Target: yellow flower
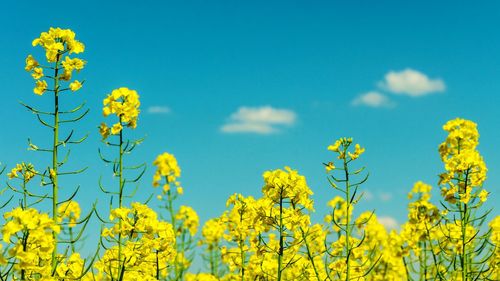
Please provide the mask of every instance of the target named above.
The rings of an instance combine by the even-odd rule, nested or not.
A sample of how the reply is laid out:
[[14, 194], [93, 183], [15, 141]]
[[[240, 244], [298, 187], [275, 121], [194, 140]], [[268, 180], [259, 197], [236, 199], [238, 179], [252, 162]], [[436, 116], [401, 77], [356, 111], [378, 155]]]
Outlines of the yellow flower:
[[73, 227], [76, 225], [76, 221], [80, 218], [81, 212], [80, 206], [79, 205], [76, 201], [70, 200], [59, 205], [58, 210], [58, 222], [61, 223], [63, 219], [68, 218], [69, 220], [69, 227]]
[[199, 222], [199, 217], [192, 207], [181, 205], [178, 212], [175, 216], [175, 219], [183, 222], [182, 223], [183, 228], [187, 229], [191, 235], [192, 237], [196, 234], [198, 228]]
[[101, 125], [99, 127], [99, 132], [101, 135], [103, 139], [103, 140], [107, 138], [110, 134], [110, 129], [105, 123], [101, 123]]
[[181, 195], [183, 194], [183, 188], [181, 187], [177, 187], [177, 193]]
[[79, 71], [79, 70], [83, 69], [86, 62], [85, 61], [78, 58], [73, 58], [65, 57], [65, 59], [66, 60], [62, 61], [62, 65], [65, 70], [66, 71], [70, 71], [75, 70]]
[[31, 163], [25, 164], [27, 163], [22, 162], [21, 164], [17, 164], [11, 171], [11, 172], [7, 174], [9, 179], [17, 178], [19, 177], [18, 173], [20, 173], [21, 178], [23, 179], [25, 183], [29, 182], [37, 173], [37, 172], [34, 167]]
[[157, 168], [153, 177], [153, 186], [155, 187], [159, 186], [162, 178], [166, 178], [166, 182], [163, 186], [163, 193], [167, 193], [170, 189], [170, 185], [173, 184], [177, 187], [177, 193], [181, 195], [183, 194], [183, 190], [180, 186], [180, 182], [176, 180], [181, 176], [181, 170], [174, 155], [173, 155], [166, 152], [157, 156], [153, 163]]
[[334, 152], [338, 152], [339, 150], [339, 148], [342, 143], [343, 142], [339, 139], [340, 140], [335, 141], [335, 143], [331, 145], [329, 145], [327, 149]]
[[325, 165], [326, 171], [327, 172], [329, 172], [335, 169], [335, 167], [333, 163], [334, 162], [330, 162]]
[[118, 117], [120, 122], [125, 123], [126, 126], [132, 128], [136, 128], [138, 116], [140, 112], [139, 107], [140, 105], [139, 96], [135, 90], [131, 90], [125, 87], [121, 87], [112, 91], [103, 101], [103, 115], [106, 117], [110, 115], [110, 114], [114, 114]]
[[71, 91], [75, 92], [75, 91], [79, 90], [82, 86], [82, 83], [77, 80], [73, 81], [75, 82], [70, 83], [69, 88], [70, 86]]
[[484, 202], [486, 201], [489, 194], [486, 190], [482, 189], [484, 190], [481, 190], [478, 196], [480, 198], [480, 202]]
[[55, 62], [61, 54], [67, 51], [71, 54], [72, 53], [80, 53], [84, 51], [84, 45], [80, 42], [75, 39], [75, 33], [68, 29], [54, 28], [50, 28], [48, 32], [41, 32], [40, 37], [33, 40], [32, 45], [35, 46], [40, 45], [45, 49], [47, 61], [50, 62]]
[[348, 154], [351, 158], [353, 160], [357, 159], [363, 152], [364, 154], [365, 149], [360, 147], [359, 143], [358, 145], [357, 143], [355, 146], [355, 151], [354, 153], [348, 152]]
[[313, 202], [310, 197], [313, 193], [307, 184], [305, 177], [301, 175], [296, 170], [292, 170], [289, 166], [283, 170], [279, 169], [264, 172], [263, 176], [265, 184], [262, 190], [265, 197], [270, 199], [274, 202], [279, 202], [280, 198], [285, 198], [290, 200], [293, 205], [299, 204], [310, 210], [313, 210]]
[[123, 128], [124, 127], [120, 124], [122, 123], [117, 123], [113, 125], [111, 129], [111, 134], [115, 135], [121, 132]]
[[26, 64], [25, 69], [26, 71], [30, 71], [32, 70], [40, 64], [34, 59], [32, 55], [28, 55], [28, 57], [26, 59]]
[[44, 70], [40, 67], [35, 67], [33, 70], [32, 74], [31, 74], [34, 79], [37, 80], [43, 77], [44, 76], [43, 71]]
[[46, 81], [44, 80], [38, 80], [37, 82], [36, 80], [36, 85], [34, 89], [34, 93], [38, 95], [43, 95], [43, 94], [47, 89], [48, 85]]

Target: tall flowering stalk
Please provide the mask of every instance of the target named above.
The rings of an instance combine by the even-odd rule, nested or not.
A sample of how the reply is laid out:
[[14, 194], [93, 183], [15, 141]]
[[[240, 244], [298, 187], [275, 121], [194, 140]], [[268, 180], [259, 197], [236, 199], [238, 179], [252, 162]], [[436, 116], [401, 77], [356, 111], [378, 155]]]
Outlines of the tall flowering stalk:
[[[118, 191], [112, 192], [104, 190], [100, 184], [101, 189], [108, 194], [116, 195], [118, 198], [118, 208], [121, 208], [123, 203], [125, 185], [127, 181], [123, 173], [125, 168], [124, 163], [124, 155], [131, 153], [142, 140], [131, 141], [125, 138], [124, 133], [124, 128], [136, 129], [137, 122], [140, 111], [139, 109], [140, 105], [139, 96], [135, 90], [131, 90], [125, 87], [121, 87], [112, 91], [103, 101], [103, 107], [102, 111], [104, 117], [108, 117], [113, 114], [116, 118], [116, 122], [110, 127], [104, 122], [100, 124], [99, 130], [103, 141], [107, 146], [116, 147], [118, 150], [118, 158], [113, 160], [109, 160], [103, 157], [101, 153], [99, 154], [104, 162], [113, 164], [113, 174], [118, 177]], [[135, 167], [127, 167], [130, 169], [145, 168], [145, 164]], [[134, 180], [128, 182], [138, 182], [144, 171]], [[110, 136], [117, 137], [115, 142], [107, 140]]]
[[482, 186], [486, 178], [487, 169], [484, 160], [476, 148], [479, 143], [479, 134], [475, 123], [468, 120], [457, 118], [446, 123], [442, 128], [449, 133], [447, 138], [439, 147], [439, 152], [446, 171], [440, 175], [439, 183], [442, 187], [441, 191], [444, 201], [443, 206], [448, 216], [443, 218], [445, 223], [441, 228], [445, 241], [441, 246], [444, 257], [448, 262], [445, 268], [445, 272], [454, 272], [449, 276], [454, 279], [467, 280], [476, 280], [488, 270], [485, 260], [488, 256], [484, 256], [483, 251], [488, 233], [481, 234], [481, 227], [489, 211], [482, 214], [478, 213], [480, 208], [487, 199], [489, 194]]
[[228, 268], [228, 273], [226, 276], [230, 276], [234, 280], [253, 280], [257, 276], [256, 272], [252, 272], [251, 268], [259, 267], [259, 264], [255, 264], [255, 260], [250, 261], [250, 256], [257, 251], [255, 246], [258, 234], [259, 226], [260, 225], [256, 219], [257, 217], [256, 201], [252, 196], [245, 197], [240, 194], [232, 194], [226, 202], [226, 210], [221, 217], [223, 225], [223, 238], [224, 244], [221, 248], [221, 257], [223, 262]]
[[[83, 109], [84, 103], [68, 111], [63, 111], [60, 100], [64, 92], [77, 92], [84, 83], [77, 80], [72, 80], [74, 73], [83, 69], [87, 62], [72, 55], [82, 53], [85, 49], [83, 43], [75, 39], [75, 33], [69, 29], [51, 28], [48, 32], [43, 32], [32, 42], [32, 46], [41, 46], [45, 52], [45, 63], [40, 63], [30, 54], [26, 59], [25, 70], [31, 73], [32, 77], [36, 80], [33, 92], [37, 95], [42, 96], [48, 92], [52, 92], [53, 104], [53, 111], [43, 111], [22, 103], [26, 108], [36, 115], [39, 122], [52, 130], [52, 148], [40, 148], [29, 141], [29, 146], [31, 150], [51, 153], [52, 157], [51, 165], [43, 174], [48, 176], [49, 182], [43, 181], [43, 185], [52, 185], [52, 193], [49, 198], [52, 202], [52, 218], [55, 222], [59, 221], [59, 205], [69, 200], [59, 200], [59, 176], [71, 174], [77, 174], [83, 172], [86, 168], [75, 171], [67, 171], [61, 172], [60, 168], [68, 161], [69, 148], [64, 158], [60, 159], [60, 149], [68, 144], [78, 144], [85, 140], [86, 136], [80, 139], [73, 140], [73, 131], [61, 139], [60, 133], [61, 125], [69, 123], [75, 123], [84, 117], [89, 111]], [[74, 243], [73, 238], [68, 241], [60, 241], [56, 232], [54, 230], [53, 235], [54, 250], [52, 254], [52, 266], [55, 270], [57, 263], [58, 242]], [[47, 117], [52, 118], [52, 122], [46, 121]], [[73, 117], [63, 118], [68, 115]], [[46, 81], [51, 81], [51, 85]]]
[[[326, 170], [329, 175], [328, 181], [332, 187], [343, 194], [344, 196], [337, 196], [328, 203], [332, 210], [332, 214], [325, 217], [325, 221], [333, 224], [333, 230], [338, 233], [338, 240], [331, 245], [331, 249], [328, 249], [329, 255], [335, 259], [329, 266], [330, 270], [338, 279], [347, 280], [357, 279], [366, 276], [376, 263], [377, 260], [368, 263], [363, 245], [364, 237], [357, 239], [354, 234], [354, 227], [367, 223], [370, 219], [369, 215], [363, 220], [355, 222], [352, 216], [354, 207], [361, 198], [362, 195], [358, 195], [358, 187], [367, 180], [368, 174], [358, 182], [353, 182], [352, 177], [361, 173], [365, 168], [361, 168], [353, 172], [350, 169], [351, 162], [355, 161], [366, 150], [358, 144], [355, 145], [353, 153], [349, 150], [352, 144], [352, 138], [341, 138], [327, 148], [329, 150], [338, 154], [338, 159], [342, 162], [338, 168], [333, 162], [324, 163]], [[333, 174], [334, 171], [339, 171], [340, 177]]]
[[[263, 230], [260, 234], [264, 263], [267, 260], [276, 258], [276, 266], [269, 269], [273, 271], [263, 273], [269, 275], [274, 272], [277, 280], [286, 280], [291, 278], [298, 272], [291, 270], [292, 266], [300, 261], [302, 258], [299, 253], [303, 237], [294, 235], [294, 233], [306, 228], [310, 225], [310, 217], [303, 210], [313, 210], [313, 200], [309, 197], [313, 194], [308, 185], [304, 176], [298, 174], [298, 172], [286, 166], [284, 170], [279, 169], [271, 171], [266, 171], [263, 175], [265, 184], [262, 189], [263, 197], [258, 203], [257, 208], [257, 218], [263, 222]], [[286, 274], [285, 269], [290, 269]]]
[[167, 212], [169, 221], [172, 225], [174, 229], [176, 238], [175, 245], [177, 252], [173, 265], [173, 270], [168, 277], [168, 280], [183, 280], [185, 275], [191, 264], [194, 257], [193, 250], [195, 246], [194, 238], [198, 230], [199, 222], [198, 216], [194, 209], [188, 206], [181, 205], [177, 211], [174, 205], [175, 200], [184, 192], [178, 179], [181, 174], [181, 170], [174, 155], [165, 152], [157, 156], [152, 164], [157, 168], [153, 177], [153, 186], [156, 187], [162, 186], [161, 194], [157, 197], [162, 203], [161, 207]]
[[415, 183], [408, 197], [411, 201], [408, 207], [408, 221], [402, 227], [400, 235], [404, 241], [401, 246], [403, 253], [402, 258], [405, 264], [407, 275], [407, 279], [411, 279], [411, 274], [416, 274], [419, 280], [427, 280], [431, 279], [440, 280], [444, 280], [441, 261], [438, 254], [440, 252], [439, 245], [439, 241], [443, 238], [439, 226], [441, 219], [441, 215], [438, 208], [430, 202], [432, 186], [419, 181]]
[[202, 236], [203, 238], [198, 245], [202, 245], [206, 246], [206, 252], [203, 256], [204, 260], [208, 262], [208, 266], [210, 274], [218, 279], [222, 278], [226, 270], [222, 262], [222, 258], [220, 249], [221, 247], [221, 243], [224, 232], [224, 226], [222, 218], [215, 218], [207, 221], [202, 228]]
[[[145, 164], [134, 166], [125, 166], [124, 161], [124, 156], [131, 153], [143, 139], [132, 141], [126, 139], [124, 132], [125, 128], [136, 129], [138, 120], [140, 103], [138, 93], [134, 90], [129, 89], [125, 87], [121, 87], [112, 91], [103, 101], [103, 113], [104, 117], [114, 116], [116, 118], [111, 128], [104, 122], [100, 124], [99, 130], [103, 141], [106, 145], [117, 149], [118, 155], [115, 159], [110, 160], [104, 157], [99, 149], [99, 154], [102, 160], [113, 165], [113, 175], [118, 178], [118, 187], [116, 191], [109, 190], [105, 189], [99, 180], [99, 186], [103, 192], [110, 195], [119, 200], [115, 210], [122, 210], [124, 197], [130, 197], [136, 192], [134, 191], [130, 194], [125, 194], [125, 188], [127, 183], [137, 183], [144, 173], [146, 168]], [[124, 276], [126, 269], [126, 261], [123, 251], [127, 251], [126, 236], [124, 231], [116, 231], [116, 240], [114, 235], [110, 236], [109, 241], [117, 244], [116, 259], [116, 263], [113, 263], [113, 269], [106, 274], [111, 275], [111, 280], [118, 280]], [[110, 215], [110, 220], [118, 219], [118, 228], [121, 229], [126, 225], [124, 216]], [[127, 179], [124, 174], [124, 170], [136, 170], [142, 169], [134, 179]], [[108, 222], [105, 220], [101, 219], [102, 222]], [[109, 237], [104, 234], [104, 238]], [[110, 140], [112, 136], [114, 140]]]

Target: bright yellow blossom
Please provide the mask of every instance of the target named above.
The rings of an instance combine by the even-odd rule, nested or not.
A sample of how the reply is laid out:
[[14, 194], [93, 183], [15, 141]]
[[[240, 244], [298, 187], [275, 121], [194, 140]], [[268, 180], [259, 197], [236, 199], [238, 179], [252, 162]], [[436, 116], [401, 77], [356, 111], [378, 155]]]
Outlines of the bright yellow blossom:
[[39, 95], [43, 95], [47, 89], [48, 85], [46, 81], [44, 80], [37, 80], [36, 83], [36, 85], [33, 91], [34, 91], [35, 94]]
[[43, 77], [44, 76], [43, 69], [40, 67], [34, 67], [32, 73], [32, 77], [37, 80]]
[[120, 133], [122, 131], [123, 127], [121, 124], [122, 123], [118, 123], [114, 124], [111, 128], [111, 134], [115, 135]]
[[69, 86], [70, 90], [74, 92], [78, 90], [82, 87], [82, 83], [77, 80], [76, 80], [71, 83], [70, 84]]
[[59, 215], [58, 221], [59, 223], [63, 221], [66, 217], [69, 221], [68, 227], [73, 227], [76, 225], [76, 221], [80, 218], [81, 212], [80, 206], [79, 205], [76, 201], [70, 200], [59, 205], [58, 210], [58, 217]]
[[103, 140], [107, 138], [110, 134], [110, 129], [105, 123], [101, 123], [101, 125], [99, 127], [99, 131], [103, 139]]
[[181, 170], [174, 155], [165, 152], [165, 153], [158, 155], [156, 159], [154, 160], [153, 165], [157, 167], [157, 168], [153, 177], [153, 186], [158, 187], [160, 184], [160, 180], [165, 177], [166, 183], [164, 184], [163, 189], [164, 193], [170, 190], [170, 185], [173, 184], [177, 186], [177, 194], [183, 194], [183, 189], [179, 186], [180, 184], [177, 179], [181, 176]]
[[40, 64], [34, 59], [32, 55], [28, 55], [28, 57], [26, 59], [26, 63], [25, 70], [27, 71], [31, 71]]

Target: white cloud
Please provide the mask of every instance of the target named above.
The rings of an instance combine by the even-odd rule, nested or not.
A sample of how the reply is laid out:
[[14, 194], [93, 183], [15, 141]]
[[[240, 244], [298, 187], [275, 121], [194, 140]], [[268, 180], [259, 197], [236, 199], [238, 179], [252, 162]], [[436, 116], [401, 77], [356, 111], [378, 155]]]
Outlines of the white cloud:
[[147, 113], [152, 114], [167, 114], [171, 112], [171, 109], [169, 107], [165, 106], [151, 106], [147, 108]]
[[285, 126], [292, 126], [296, 120], [296, 113], [287, 109], [279, 109], [268, 106], [264, 106], [260, 107], [241, 107], [229, 117], [229, 122], [221, 127], [220, 130], [225, 133], [245, 133], [268, 134], [278, 132], [280, 127]]
[[392, 193], [388, 192], [380, 192], [379, 195], [379, 199], [382, 201], [386, 202], [391, 200], [393, 196]]
[[441, 79], [431, 79], [425, 74], [415, 70], [408, 68], [399, 72], [395, 71], [390, 71], [385, 76], [385, 80], [378, 83], [378, 86], [382, 89], [389, 91], [393, 93], [415, 97], [423, 96], [428, 94], [440, 92], [444, 92], [446, 87], [444, 81]]
[[394, 105], [396, 104], [392, 101], [386, 96], [378, 92], [374, 91], [370, 91], [359, 96], [353, 100], [351, 104], [354, 106], [365, 106], [377, 108], [384, 107], [388, 108], [396, 106]]
[[399, 228], [399, 224], [393, 217], [387, 216], [380, 216], [382, 217], [377, 217], [378, 222], [380, 223], [388, 230], [398, 229]]
[[369, 191], [364, 191], [363, 194], [363, 199], [367, 201], [372, 201], [375, 197], [373, 193]]

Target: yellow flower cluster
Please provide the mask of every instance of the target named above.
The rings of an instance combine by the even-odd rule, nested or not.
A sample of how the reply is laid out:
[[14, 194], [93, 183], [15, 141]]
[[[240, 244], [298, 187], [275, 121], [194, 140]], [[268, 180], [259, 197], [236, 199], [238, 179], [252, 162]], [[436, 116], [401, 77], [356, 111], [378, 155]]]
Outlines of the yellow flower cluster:
[[163, 186], [163, 193], [169, 192], [172, 183], [175, 187], [176, 186], [178, 194], [182, 194], [183, 190], [178, 179], [181, 174], [181, 170], [174, 155], [165, 152], [165, 153], [158, 155], [153, 163], [157, 168], [153, 177], [153, 186], [158, 187], [163, 176], [167, 180]]
[[58, 210], [58, 223], [61, 223], [64, 219], [68, 219], [69, 221], [68, 226], [70, 227], [74, 227], [81, 214], [81, 210], [79, 204], [75, 201], [71, 200], [63, 203], [59, 205]]
[[[459, 201], [467, 205], [472, 198], [479, 197], [479, 192], [481, 192], [481, 203], [486, 200], [487, 194], [480, 189], [483, 183], [486, 179], [487, 168], [482, 157], [476, 149], [478, 144], [479, 134], [477, 130], [477, 125], [471, 121], [458, 118], [446, 123], [442, 128], [449, 133], [447, 138], [439, 147], [439, 151], [447, 172], [440, 175], [440, 184], [449, 186], [442, 186], [442, 194], [446, 201], [453, 204]], [[454, 183], [452, 179], [457, 179], [459, 183]]]
[[92, 272], [86, 271], [86, 267], [85, 262], [81, 257], [79, 253], [73, 253], [66, 259], [62, 258], [58, 259], [60, 260], [55, 273], [55, 278], [49, 279], [51, 278], [43, 279], [41, 280], [51, 280], [55, 281], [64, 280], [73, 280], [92, 281], [96, 279]]
[[[41, 280], [53, 280], [51, 279], [42, 279], [52, 277], [52, 271], [51, 261], [54, 248], [52, 232], [59, 233], [60, 227], [45, 213], [40, 213], [34, 208], [24, 209], [18, 207], [4, 214], [4, 218], [6, 221], [1, 230], [4, 242], [8, 243], [13, 246], [8, 250], [9, 260], [16, 260], [13, 267], [15, 279], [20, 280], [21, 276], [41, 276]], [[3, 260], [7, 260], [4, 256]]]
[[70, 54], [73, 53], [77, 54], [84, 51], [85, 47], [82, 43], [75, 39], [75, 33], [69, 29], [54, 28], [50, 28], [48, 32], [41, 32], [40, 37], [33, 40], [32, 45], [35, 46], [39, 45], [45, 49], [47, 61], [50, 62], [57, 62], [57, 56], [61, 54], [66, 51]]
[[264, 172], [263, 176], [265, 184], [262, 190], [265, 197], [269, 199], [274, 203], [278, 203], [282, 197], [290, 200], [292, 205], [301, 205], [310, 210], [313, 210], [313, 202], [310, 197], [313, 193], [307, 185], [305, 177], [301, 175], [300, 176], [296, 170], [292, 170], [289, 166], [283, 170], [279, 169]]
[[495, 248], [492, 254], [492, 258], [489, 259], [489, 265], [491, 269], [491, 276], [488, 276], [493, 280], [499, 280], [500, 278], [500, 263], [497, 261], [500, 261], [500, 216], [496, 216], [489, 224], [489, 225], [491, 231], [491, 235], [490, 239], [491, 243], [495, 246]]
[[332, 208], [332, 213], [325, 216], [324, 219], [325, 222], [331, 224], [334, 231], [336, 232], [340, 231], [339, 225], [340, 226], [347, 224], [347, 220], [352, 221], [352, 213], [354, 209], [353, 205], [349, 205], [349, 209], [347, 202], [341, 196], [337, 196], [328, 202], [328, 206]]
[[414, 251], [417, 256], [420, 255], [422, 242], [436, 239], [439, 234], [439, 229], [434, 227], [436, 223], [440, 220], [441, 215], [437, 207], [430, 202], [431, 195], [430, 194], [432, 187], [420, 181], [415, 183], [411, 191], [408, 195], [408, 199], [416, 199], [408, 205], [409, 214], [408, 212], [408, 222], [402, 225], [400, 236], [404, 238], [405, 244], [401, 246], [407, 251]]
[[[25, 71], [31, 72], [32, 77], [36, 80], [36, 85], [33, 92], [38, 95], [43, 95], [48, 89], [48, 84], [46, 80], [39, 80], [44, 77], [49, 77], [56, 81], [54, 91], [59, 91], [58, 80], [70, 81], [74, 70], [78, 72], [83, 69], [86, 62], [78, 58], [70, 58], [68, 54], [78, 54], [83, 52], [85, 48], [82, 42], [75, 39], [75, 33], [69, 29], [52, 28], [47, 32], [42, 32], [39, 38], [37, 38], [31, 43], [34, 47], [39, 45], [44, 49], [47, 62], [51, 63], [55, 63], [55, 67], [51, 68], [43, 66], [30, 54], [26, 59]], [[69, 84], [68, 89], [74, 92], [78, 90], [82, 87], [83, 83], [77, 80], [75, 80]], [[44, 75], [44, 69], [54, 69], [55, 73], [52, 77]]]
[[365, 260], [361, 259], [361, 270], [356, 270], [359, 272], [369, 272], [369, 267], [374, 266], [369, 276], [369, 280], [406, 280], [406, 273], [405, 266], [403, 259], [406, 253], [402, 247], [404, 241], [400, 235], [394, 230], [388, 231], [378, 220], [376, 215], [372, 212], [363, 212], [356, 221], [358, 230], [363, 232], [364, 241], [360, 244], [360, 248], [365, 251], [365, 256], [376, 256], [380, 258], [378, 261], [373, 259]]
[[163, 221], [159, 221], [156, 213], [146, 205], [137, 202], [132, 204], [130, 208], [117, 208], [112, 210], [109, 219], [116, 222], [111, 228], [105, 228], [100, 236], [112, 241], [123, 243], [119, 238], [126, 237], [127, 239], [123, 245], [116, 245], [107, 249], [103, 256], [94, 266], [98, 272], [98, 280], [115, 280], [120, 274], [124, 274], [124, 280], [157, 280], [158, 277], [165, 277], [168, 273], [168, 269], [167, 265], [172, 263], [176, 256], [175, 241], [175, 236], [173, 228], [171, 224]]
[[209, 247], [215, 245], [217, 245], [221, 240], [223, 236], [224, 232], [224, 227], [223, 223], [220, 219], [216, 218], [207, 221], [202, 228], [203, 243], [208, 245]]
[[[465, 239], [465, 241], [471, 241], [471, 239], [477, 235], [477, 230], [471, 225], [465, 225], [464, 227], [465, 231], [463, 233], [462, 224], [461, 220], [455, 222], [447, 223], [441, 226], [440, 227], [440, 233], [437, 234], [441, 237], [437, 238], [442, 242], [440, 246], [442, 250], [448, 252], [448, 255], [458, 254], [463, 252], [464, 246], [461, 239]], [[465, 246], [467, 251], [471, 251], [474, 247], [474, 243], [467, 243]]]
[[118, 117], [118, 121], [109, 128], [105, 123], [101, 123], [99, 130], [104, 140], [110, 135], [115, 135], [120, 134], [124, 126], [134, 129], [136, 128], [138, 116], [140, 112], [139, 108], [140, 104], [138, 93], [134, 90], [131, 90], [125, 87], [121, 87], [112, 91], [103, 101], [103, 113], [104, 117], [114, 114]]
[[255, 217], [257, 216], [256, 201], [252, 196], [245, 197], [240, 194], [232, 194], [226, 202], [226, 207], [231, 209], [225, 211], [221, 218], [225, 227], [224, 239], [228, 241], [237, 241], [241, 240], [245, 241], [249, 236], [255, 235], [253, 231], [258, 230], [255, 226]]
[[[193, 236], [197, 233], [199, 224], [199, 218], [197, 214], [194, 210], [194, 209], [188, 206], [180, 206], [179, 210], [175, 217], [176, 220], [182, 222], [181, 224], [183, 229], [187, 229], [189, 232], [191, 236]], [[179, 229], [177, 231], [178, 233], [183, 232], [181, 231], [183, 230]]]
[[[347, 151], [349, 147], [352, 143], [352, 138], [341, 138], [337, 140], [332, 144], [327, 147], [328, 150], [338, 153], [338, 159], [346, 159], [346, 155], [349, 156], [349, 161], [354, 160], [355, 160], [360, 157], [359, 156], [365, 152], [365, 149], [363, 148], [358, 144], [355, 145], [355, 149], [354, 152]], [[327, 172], [334, 169], [336, 167], [334, 167], [332, 162], [331, 162], [326, 165]]]
[[8, 177], [9, 179], [20, 178], [26, 183], [30, 181], [37, 173], [37, 172], [34, 167], [31, 163], [27, 164], [23, 162], [15, 165], [17, 166], [13, 168], [9, 174], [8, 172]]

